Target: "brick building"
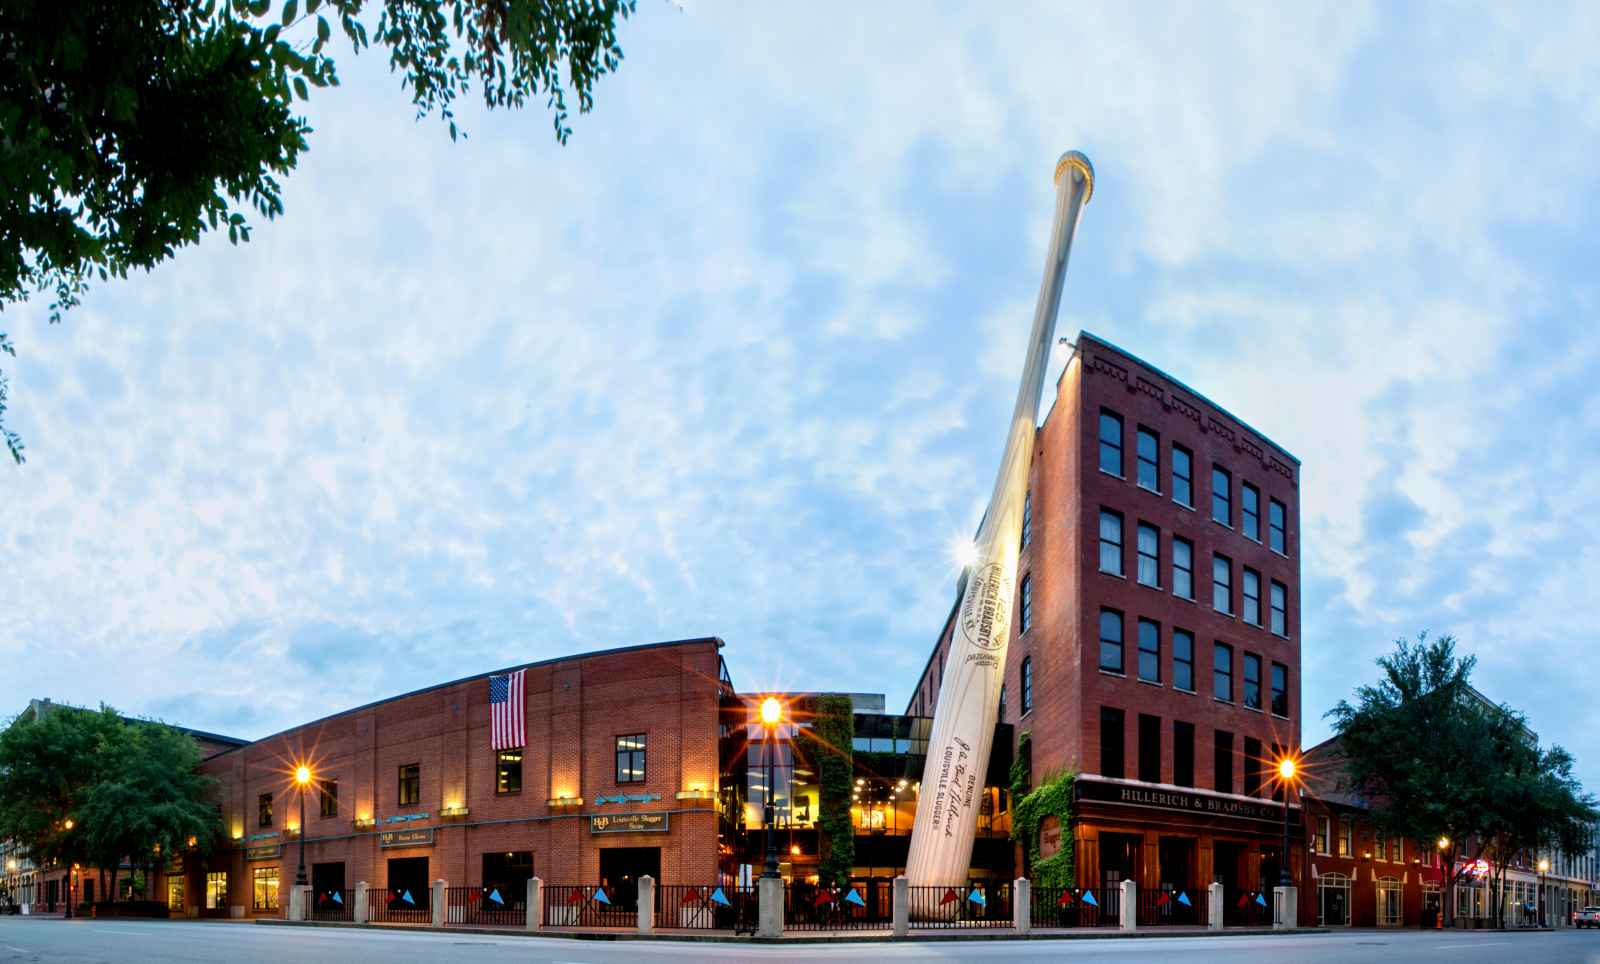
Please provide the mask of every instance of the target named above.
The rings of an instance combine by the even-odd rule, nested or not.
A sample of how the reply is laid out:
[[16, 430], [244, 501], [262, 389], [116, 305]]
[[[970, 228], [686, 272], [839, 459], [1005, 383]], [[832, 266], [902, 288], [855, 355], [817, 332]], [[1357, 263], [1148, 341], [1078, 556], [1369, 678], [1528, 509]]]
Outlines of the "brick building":
[[717, 792], [720, 713], [733, 694], [716, 639], [704, 638], [622, 648], [530, 664], [525, 667], [526, 745], [519, 751], [495, 751], [490, 743], [490, 674], [468, 677], [349, 710], [210, 757], [202, 767], [220, 781], [222, 818], [232, 843], [208, 857], [177, 857], [166, 870], [168, 908], [198, 916], [278, 915], [295, 878], [300, 840], [300, 791], [292, 779], [298, 765], [307, 765], [315, 776], [305, 798], [305, 859], [308, 877], [318, 893], [348, 890], [359, 881], [426, 899], [429, 882], [445, 878], [452, 886], [507, 887], [519, 898], [528, 876], [558, 883], [602, 883], [626, 890], [645, 872], [666, 883], [706, 883], [719, 877]]
[[[1036, 439], [1000, 719], [1031, 735], [1034, 780], [1065, 770], [1076, 771], [1073, 839], [1080, 886], [1102, 886], [1133, 877], [1145, 888], [1191, 888], [1221, 880], [1230, 901], [1277, 884], [1284, 808], [1274, 801], [1269, 767], [1279, 752], [1298, 748], [1300, 729], [1298, 460], [1222, 408], [1155, 367], [1087, 333], [1081, 333]], [[911, 715], [932, 713], [955, 607], [907, 706]], [[1295, 866], [1303, 844], [1298, 805], [1290, 806]]]

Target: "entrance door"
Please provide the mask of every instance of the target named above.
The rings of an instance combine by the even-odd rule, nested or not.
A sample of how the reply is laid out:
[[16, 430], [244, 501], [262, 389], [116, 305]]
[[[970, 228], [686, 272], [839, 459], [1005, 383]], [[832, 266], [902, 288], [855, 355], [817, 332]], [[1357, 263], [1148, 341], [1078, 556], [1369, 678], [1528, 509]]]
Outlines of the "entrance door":
[[345, 863], [339, 862], [314, 863], [311, 869], [312, 903], [313, 915], [328, 915], [347, 920], [349, 906], [354, 894], [345, 894]]
[[1200, 892], [1196, 886], [1195, 875], [1196, 842], [1194, 838], [1162, 837], [1159, 843], [1159, 878], [1158, 889], [1169, 894], [1158, 906], [1161, 916], [1175, 923], [1203, 923], [1198, 914]]
[[424, 857], [392, 858], [388, 860], [387, 888], [388, 904], [392, 910], [405, 912], [426, 910], [430, 906], [429, 859]]
[[1142, 838], [1136, 835], [1108, 833], [1101, 833], [1099, 839], [1099, 847], [1101, 870], [1101, 915], [1114, 917], [1121, 913], [1121, 883], [1125, 880], [1138, 880]]
[[601, 883], [611, 895], [614, 909], [637, 909], [637, 882], [639, 877], [647, 874], [660, 883], [660, 847], [641, 847], [637, 848], [609, 848], [600, 851], [600, 869]]
[[1224, 921], [1231, 924], [1239, 924], [1245, 915], [1239, 904], [1239, 899], [1244, 893], [1244, 868], [1246, 857], [1245, 846], [1241, 843], [1218, 840], [1213, 844], [1213, 878], [1222, 884]]

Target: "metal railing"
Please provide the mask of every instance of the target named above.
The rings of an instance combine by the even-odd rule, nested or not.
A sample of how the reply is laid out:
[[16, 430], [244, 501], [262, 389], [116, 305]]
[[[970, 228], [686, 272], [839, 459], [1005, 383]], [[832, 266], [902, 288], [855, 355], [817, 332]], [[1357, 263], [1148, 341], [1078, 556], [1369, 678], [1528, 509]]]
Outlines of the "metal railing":
[[711, 885], [657, 885], [655, 892], [655, 924], [656, 928], [753, 930], [757, 915], [755, 888], [737, 888], [731, 884]]
[[432, 924], [432, 915], [430, 903], [431, 893], [427, 887], [417, 888], [372, 888], [368, 890], [368, 904], [367, 921], [373, 923], [391, 923]]
[[1159, 889], [1142, 889], [1138, 890], [1136, 923], [1138, 927], [1155, 926], [1202, 926], [1208, 924], [1207, 907], [1208, 893], [1204, 890], [1193, 888], [1163, 888]]
[[982, 885], [969, 883], [962, 885], [940, 886], [909, 886], [909, 925], [911, 929], [1009, 927], [1013, 926], [1011, 907], [1011, 888], [1009, 884]]
[[785, 888], [785, 929], [802, 931], [889, 930], [893, 924], [892, 882], [876, 881], [851, 884], [847, 887], [826, 887], [808, 884], [794, 884]]
[[1101, 888], [1054, 887], [1036, 886], [1031, 889], [1030, 921], [1034, 927], [1067, 928], [1092, 927], [1116, 927], [1120, 925], [1121, 887]]
[[1225, 926], [1265, 927], [1272, 925], [1273, 915], [1272, 903], [1274, 895], [1269, 891], [1226, 891], [1224, 897], [1224, 905], [1223, 914]]
[[527, 921], [526, 886], [524, 883], [521, 893], [514, 893], [511, 887], [486, 886], [482, 887], [446, 887], [445, 925], [468, 925], [524, 927]]
[[624, 895], [618, 887], [609, 889], [593, 885], [547, 885], [543, 889], [543, 923], [546, 928], [575, 927], [636, 928], [638, 923], [636, 895]]
[[313, 921], [353, 921], [354, 915], [355, 891], [346, 889], [325, 889], [321, 890], [309, 890], [304, 893], [305, 905], [302, 919]]

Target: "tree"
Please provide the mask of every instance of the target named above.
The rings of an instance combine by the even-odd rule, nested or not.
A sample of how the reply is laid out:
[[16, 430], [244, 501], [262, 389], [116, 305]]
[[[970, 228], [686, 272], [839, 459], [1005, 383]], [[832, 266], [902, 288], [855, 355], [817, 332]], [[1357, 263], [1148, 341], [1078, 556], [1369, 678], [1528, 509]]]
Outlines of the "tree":
[[821, 839], [827, 843], [819, 869], [819, 877], [825, 886], [848, 884], [855, 863], [854, 832], [850, 812], [853, 769], [853, 749], [854, 727], [853, 704], [849, 696], [831, 695], [818, 696], [812, 734], [819, 745], [817, 751], [820, 792], [818, 825]]
[[27, 713], [13, 721], [0, 735], [0, 837], [15, 840], [38, 865], [87, 861], [87, 835], [80, 809], [97, 776], [105, 743], [113, 738], [121, 719], [109, 707], [94, 711]]
[[[52, 294], [51, 321], [79, 302], [91, 279], [123, 278], [133, 269], [150, 270], [209, 231], [224, 230], [235, 244], [251, 237], [245, 208], [269, 220], [284, 211], [278, 179], [294, 169], [311, 131], [295, 102], [339, 81], [332, 52], [335, 23], [354, 54], [380, 42], [420, 117], [436, 113], [457, 138], [454, 103], [476, 84], [487, 108], [521, 108], [531, 97], [543, 97], [560, 143], [569, 138], [569, 91], [582, 113], [592, 109], [594, 85], [622, 61], [615, 29], [634, 10], [635, 0], [11, 0], [0, 8], [0, 195], [0, 311], [38, 291]], [[0, 371], [0, 435], [16, 463], [23, 462], [23, 443], [3, 422], [7, 383]], [[0, 331], [0, 351], [15, 355], [13, 343]]]

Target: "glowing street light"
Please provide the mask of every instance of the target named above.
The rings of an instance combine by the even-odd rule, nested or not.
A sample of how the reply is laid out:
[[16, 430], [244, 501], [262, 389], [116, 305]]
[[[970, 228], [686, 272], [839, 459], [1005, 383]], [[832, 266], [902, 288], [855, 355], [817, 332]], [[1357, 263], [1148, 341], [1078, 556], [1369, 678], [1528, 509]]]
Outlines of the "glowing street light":
[[309, 766], [302, 764], [295, 769], [294, 779], [300, 790], [300, 815], [298, 833], [299, 840], [298, 851], [298, 865], [295, 883], [298, 887], [308, 885], [305, 863], [306, 816], [305, 796], [314, 776]]
[[1449, 836], [1441, 836], [1437, 842], [1437, 846], [1440, 851], [1444, 851], [1449, 849], [1451, 842]]
[[1541, 858], [1537, 866], [1540, 876], [1538, 900], [1538, 922], [1540, 927], [1544, 926], [1545, 916], [1546, 891], [1544, 878], [1548, 871], [1550, 864], [1548, 858]]
[[766, 765], [764, 796], [765, 862], [762, 877], [777, 878], [779, 865], [773, 826], [775, 819], [775, 779], [774, 774], [775, 732], [784, 715], [781, 701], [771, 695], [761, 702], [759, 710], [760, 718], [764, 728]]
[[1299, 768], [1296, 759], [1291, 755], [1284, 755], [1277, 764], [1276, 769], [1279, 780], [1285, 789], [1285, 796], [1283, 806], [1282, 843], [1282, 858], [1280, 862], [1280, 872], [1279, 887], [1289, 887], [1294, 885], [1289, 867], [1290, 861], [1289, 812], [1290, 792], [1295, 786]]

